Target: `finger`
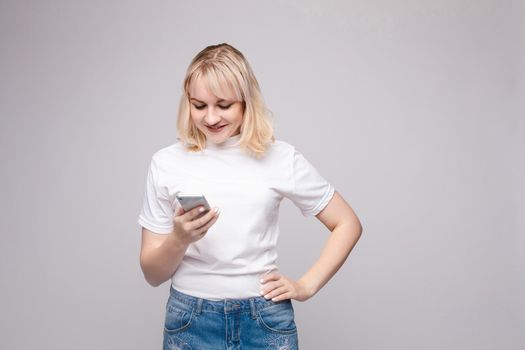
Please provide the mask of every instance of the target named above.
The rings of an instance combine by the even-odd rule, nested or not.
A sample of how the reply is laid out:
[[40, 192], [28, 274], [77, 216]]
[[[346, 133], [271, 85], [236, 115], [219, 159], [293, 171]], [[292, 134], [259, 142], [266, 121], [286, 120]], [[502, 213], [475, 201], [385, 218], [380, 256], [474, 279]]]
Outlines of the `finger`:
[[214, 216], [208, 223], [196, 230], [196, 233], [201, 236], [202, 236], [207, 233], [207, 232], [212, 225], [217, 221], [218, 217], [219, 216]]
[[261, 291], [261, 295], [265, 295], [274, 290], [278, 288], [283, 286], [285, 284], [281, 281], [277, 281], [273, 282], [269, 282], [265, 284]]
[[203, 227], [208, 224], [210, 220], [211, 220], [219, 215], [220, 211], [218, 208], [214, 208], [200, 218], [196, 219], [192, 221], [192, 225], [193, 229], [199, 229]]
[[183, 221], [184, 216], [183, 215], [185, 212], [183, 208], [182, 207], [178, 207], [174, 214], [173, 218], [172, 216], [172, 220], [177, 226], [177, 223]]
[[180, 216], [184, 214], [185, 213], [183, 208], [182, 207], [178, 207], [175, 213], [175, 216]]
[[275, 289], [269, 293], [268, 293], [263, 296], [267, 299], [273, 299], [281, 295], [290, 291], [286, 286], [283, 286], [276, 289]]
[[280, 279], [281, 277], [281, 275], [280, 274], [276, 272], [272, 272], [272, 273], [267, 274], [262, 277], [260, 281], [263, 285], [264, 284], [270, 281], [274, 281]]
[[284, 300], [291, 299], [293, 298], [293, 294], [290, 290], [289, 292], [284, 293], [272, 298], [271, 300], [275, 302], [281, 301]]
[[187, 212], [186, 216], [188, 221], [192, 221], [194, 220], [200, 215], [205, 212], [206, 208], [205, 210], [204, 206], [198, 206]]

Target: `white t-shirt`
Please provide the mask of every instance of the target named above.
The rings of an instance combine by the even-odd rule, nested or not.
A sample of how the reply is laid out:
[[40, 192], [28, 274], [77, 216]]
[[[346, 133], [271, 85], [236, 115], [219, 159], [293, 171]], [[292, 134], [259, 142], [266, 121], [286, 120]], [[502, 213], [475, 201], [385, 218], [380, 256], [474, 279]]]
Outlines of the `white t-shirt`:
[[184, 257], [172, 278], [172, 287], [186, 294], [213, 300], [246, 298], [258, 296], [261, 289], [260, 278], [264, 273], [277, 269], [276, 262], [277, 257], [276, 246], [279, 234], [278, 219], [280, 201], [285, 197], [290, 199], [306, 217], [316, 215], [328, 204], [334, 193], [334, 189], [294, 147], [284, 141], [276, 141], [267, 150], [264, 156], [258, 159], [246, 153], [237, 145], [241, 135], [235, 135], [219, 145], [210, 142], [202, 152], [188, 152], [180, 141], [159, 150], [152, 157], [146, 183], [142, 209], [138, 219], [139, 224], [150, 231], [160, 234], [167, 234], [173, 231], [173, 217], [179, 205], [175, 197], [175, 193], [204, 194], [211, 206], [220, 208], [221, 212], [218, 219], [203, 238], [189, 246]]

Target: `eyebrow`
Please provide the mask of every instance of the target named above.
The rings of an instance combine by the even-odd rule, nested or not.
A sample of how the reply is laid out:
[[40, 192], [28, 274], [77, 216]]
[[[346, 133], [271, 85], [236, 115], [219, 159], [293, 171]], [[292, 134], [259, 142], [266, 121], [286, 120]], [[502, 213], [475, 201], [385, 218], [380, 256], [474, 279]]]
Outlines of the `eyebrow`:
[[[223, 102], [232, 102], [224, 99], [220, 99], [216, 102], [218, 103]], [[191, 96], [190, 100], [194, 100], [201, 103], [206, 103], [202, 101], [192, 97]]]

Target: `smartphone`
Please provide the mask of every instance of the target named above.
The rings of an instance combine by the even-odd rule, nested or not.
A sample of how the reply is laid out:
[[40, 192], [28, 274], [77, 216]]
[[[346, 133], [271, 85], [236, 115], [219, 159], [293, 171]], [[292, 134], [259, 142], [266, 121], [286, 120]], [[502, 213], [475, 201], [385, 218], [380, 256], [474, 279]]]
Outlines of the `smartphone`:
[[202, 194], [185, 194], [177, 193], [176, 198], [179, 203], [185, 212], [189, 211], [196, 207], [200, 206], [204, 206], [205, 211], [199, 214], [197, 218], [207, 213], [211, 208], [204, 195]]

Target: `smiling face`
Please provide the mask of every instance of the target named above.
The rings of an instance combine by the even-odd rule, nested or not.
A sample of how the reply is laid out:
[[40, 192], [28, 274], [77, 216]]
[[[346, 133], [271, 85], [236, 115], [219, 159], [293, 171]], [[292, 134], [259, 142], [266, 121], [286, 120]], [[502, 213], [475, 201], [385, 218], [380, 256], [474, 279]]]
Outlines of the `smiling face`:
[[222, 89], [219, 97], [210, 92], [203, 77], [199, 77], [191, 85], [189, 89], [190, 111], [191, 119], [196, 127], [205, 135], [207, 140], [216, 144], [220, 144], [230, 137], [240, 133], [240, 127], [242, 123], [244, 110], [243, 103], [236, 98], [234, 92], [228, 89]]

